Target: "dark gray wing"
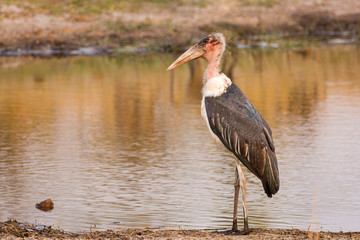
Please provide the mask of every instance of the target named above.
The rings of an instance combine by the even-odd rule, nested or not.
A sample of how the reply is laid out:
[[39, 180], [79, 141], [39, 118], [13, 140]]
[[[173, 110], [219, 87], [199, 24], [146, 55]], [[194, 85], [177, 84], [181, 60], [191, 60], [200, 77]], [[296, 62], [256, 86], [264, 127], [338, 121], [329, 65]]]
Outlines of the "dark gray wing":
[[253, 173], [261, 180], [266, 194], [270, 197], [278, 191], [280, 183], [279, 178], [279, 174], [277, 160], [271, 130], [269, 126], [257, 110], [251, 103], [242, 91], [235, 85], [235, 84], [231, 84], [225, 93], [218, 97], [205, 97], [205, 106], [210, 127], [212, 130], [227, 148]]

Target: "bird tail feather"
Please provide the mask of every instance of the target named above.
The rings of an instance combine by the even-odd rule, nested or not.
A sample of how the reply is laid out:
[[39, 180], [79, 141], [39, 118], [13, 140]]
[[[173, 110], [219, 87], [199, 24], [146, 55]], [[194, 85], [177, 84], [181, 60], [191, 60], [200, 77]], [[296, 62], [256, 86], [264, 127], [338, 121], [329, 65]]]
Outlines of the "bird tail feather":
[[263, 187], [267, 196], [271, 198], [272, 196], [278, 192], [280, 185], [279, 173], [277, 161], [275, 153], [271, 152], [267, 152], [266, 157], [266, 165], [264, 175], [264, 177], [262, 181]]

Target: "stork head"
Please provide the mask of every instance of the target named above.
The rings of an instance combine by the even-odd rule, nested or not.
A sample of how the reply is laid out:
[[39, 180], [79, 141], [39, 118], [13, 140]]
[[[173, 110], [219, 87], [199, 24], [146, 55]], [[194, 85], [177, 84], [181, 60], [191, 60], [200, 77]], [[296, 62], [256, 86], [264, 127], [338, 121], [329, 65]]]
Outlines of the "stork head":
[[214, 34], [209, 35], [201, 40], [190, 48], [171, 64], [167, 69], [167, 70], [171, 70], [187, 62], [198, 58], [203, 57], [209, 62], [215, 59], [216, 58], [220, 58], [222, 53], [225, 49], [225, 39], [222, 33], [216, 33]]

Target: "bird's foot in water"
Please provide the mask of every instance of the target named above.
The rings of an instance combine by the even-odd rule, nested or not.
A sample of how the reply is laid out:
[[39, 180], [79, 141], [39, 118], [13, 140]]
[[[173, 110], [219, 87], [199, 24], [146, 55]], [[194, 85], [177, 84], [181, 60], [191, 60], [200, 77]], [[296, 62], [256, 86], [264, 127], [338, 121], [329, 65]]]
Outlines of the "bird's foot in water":
[[233, 225], [231, 230], [228, 230], [224, 232], [224, 234], [231, 235], [246, 235], [250, 233], [250, 230], [248, 226], [248, 221], [247, 216], [244, 220], [244, 229], [242, 230], [238, 230], [237, 219], [234, 219], [233, 221]]
[[249, 229], [245, 230], [246, 229], [242, 230], [241, 231], [239, 230], [232, 233], [235, 235], [247, 235], [251, 232], [250, 231]]
[[242, 230], [233, 229], [229, 230], [227, 230], [220, 233], [222, 233], [228, 235], [246, 235], [250, 233], [251, 232], [249, 228], [246, 229]]

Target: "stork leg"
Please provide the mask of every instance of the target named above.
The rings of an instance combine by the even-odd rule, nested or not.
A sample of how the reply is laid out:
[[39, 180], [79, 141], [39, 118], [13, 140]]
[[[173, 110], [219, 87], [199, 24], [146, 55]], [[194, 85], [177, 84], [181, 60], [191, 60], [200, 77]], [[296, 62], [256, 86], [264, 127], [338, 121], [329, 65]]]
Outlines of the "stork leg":
[[249, 232], [247, 211], [246, 202], [246, 180], [241, 168], [240, 163], [240, 162], [237, 158], [236, 161], [235, 182], [234, 185], [235, 189], [234, 202], [234, 210], [232, 231], [235, 232], [239, 231], [238, 230], [237, 225], [237, 210], [238, 206], [239, 188], [241, 188], [242, 194], [242, 202], [244, 217], [244, 230], [240, 233], [243, 234], [248, 234]]
[[233, 221], [232, 231], [235, 232], [239, 231], [238, 230], [237, 225], [237, 217], [238, 201], [239, 193], [240, 183], [238, 171], [237, 166], [235, 169], [235, 179], [234, 186], [235, 190], [234, 201]]

